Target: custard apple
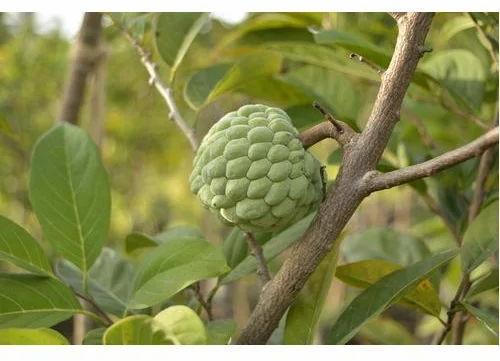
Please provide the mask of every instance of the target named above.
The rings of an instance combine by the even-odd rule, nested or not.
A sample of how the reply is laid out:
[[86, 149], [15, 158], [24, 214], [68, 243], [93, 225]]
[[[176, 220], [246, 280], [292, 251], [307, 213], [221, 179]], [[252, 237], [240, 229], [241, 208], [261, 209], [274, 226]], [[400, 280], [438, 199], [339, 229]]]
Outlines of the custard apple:
[[317, 208], [324, 196], [324, 186], [321, 165], [313, 155], [304, 149], [296, 130], [287, 114], [282, 109], [259, 105], [247, 105], [227, 114], [214, 124], [203, 139], [194, 159], [194, 168], [190, 177], [191, 191], [198, 196], [204, 206], [217, 214], [224, 223], [237, 226], [244, 231], [253, 232], [264, 232], [280, 230], [299, 220]]

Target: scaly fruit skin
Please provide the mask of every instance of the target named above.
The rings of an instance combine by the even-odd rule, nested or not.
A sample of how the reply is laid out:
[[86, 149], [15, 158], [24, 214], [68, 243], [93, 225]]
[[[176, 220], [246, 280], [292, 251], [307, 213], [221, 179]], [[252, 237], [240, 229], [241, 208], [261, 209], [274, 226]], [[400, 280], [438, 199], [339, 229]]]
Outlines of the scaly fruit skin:
[[194, 168], [190, 178], [191, 189], [199, 198], [205, 207], [218, 214], [224, 223], [239, 226], [243, 231], [264, 232], [279, 230], [299, 220], [317, 208], [323, 197], [323, 183], [320, 164], [314, 156], [304, 149], [298, 137], [298, 133], [287, 114], [282, 109], [260, 105], [246, 105], [222, 117], [208, 132], [201, 143], [194, 160]]

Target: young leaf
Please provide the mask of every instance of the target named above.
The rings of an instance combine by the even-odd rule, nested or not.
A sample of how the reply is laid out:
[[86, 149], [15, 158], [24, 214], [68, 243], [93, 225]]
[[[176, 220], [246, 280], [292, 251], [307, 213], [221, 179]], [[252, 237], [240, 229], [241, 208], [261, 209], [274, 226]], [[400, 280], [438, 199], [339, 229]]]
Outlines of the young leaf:
[[113, 250], [105, 247], [89, 271], [88, 278], [88, 291], [84, 291], [82, 280], [82, 274], [80, 270], [71, 263], [65, 260], [61, 260], [56, 263], [56, 273], [64, 282], [68, 284], [79, 293], [90, 295], [103, 310], [121, 317], [126, 309], [132, 286], [131, 281], [134, 275], [134, 271], [132, 265], [127, 261], [123, 259]]
[[230, 319], [223, 319], [219, 320], [210, 321], [207, 325], [206, 329], [208, 338], [207, 343], [210, 345], [227, 345], [231, 342], [231, 338], [236, 330], [236, 324], [234, 320]]
[[24, 274], [12, 274], [0, 273], [0, 328], [19, 327], [37, 328], [40, 327], [50, 327], [64, 320], [81, 311], [80, 305], [69, 288], [56, 279]]
[[163, 332], [166, 338], [177, 345], [201, 345], [207, 343], [207, 337], [205, 327], [198, 315], [189, 307], [182, 305], [178, 305], [169, 307], [159, 313], [154, 317], [155, 327]]
[[331, 330], [329, 340], [330, 344], [344, 344], [354, 336], [361, 326], [381, 313], [401, 296], [402, 294], [428, 276], [432, 271], [445, 264], [455, 257], [459, 251], [452, 250], [434, 255], [405, 268], [394, 272], [384, 277], [357, 296], [347, 307], [339, 317]]
[[155, 24], [155, 33], [156, 47], [161, 57], [171, 68], [171, 74], [174, 74], [177, 68], [181, 63], [191, 44], [199, 32], [206, 21], [208, 16], [204, 13], [184, 12], [177, 13], [172, 12], [168, 13], [160, 13]]
[[56, 331], [51, 329], [45, 328], [32, 329], [26, 328], [7, 328], [5, 329], [0, 329], [0, 345], [68, 345], [69, 343], [65, 337]]
[[485, 311], [471, 305], [466, 302], [461, 302], [461, 305], [471, 314], [484, 326], [497, 337], [499, 336], [499, 321], [498, 316]]
[[499, 217], [499, 205], [498, 200], [485, 207], [469, 226], [465, 232], [461, 252], [463, 273], [469, 273], [478, 266], [492, 254], [498, 250], [499, 237], [498, 233]]
[[284, 343], [293, 345], [297, 344], [306, 345], [312, 343], [317, 323], [324, 305], [325, 300], [333, 278], [337, 261], [338, 249], [332, 249], [329, 253], [323, 260], [308, 280], [296, 299], [288, 311], [286, 318], [286, 322], [284, 332]]
[[238, 227], [234, 227], [227, 237], [224, 240], [222, 245], [224, 254], [229, 267], [233, 268], [237, 265], [247, 256], [248, 252], [248, 246], [246, 236]]
[[53, 276], [50, 264], [43, 250], [36, 240], [26, 231], [21, 227], [15, 223], [0, 215], [0, 259], [4, 259], [11, 262], [16, 265], [27, 270], [40, 275]]
[[41, 224], [45, 238], [54, 245], [58, 252], [81, 269], [85, 275], [98, 256], [106, 239], [109, 226], [110, 210], [110, 193], [106, 171], [101, 162], [97, 148], [87, 133], [78, 127], [64, 123], [55, 127], [39, 139], [35, 146], [33, 153], [29, 188], [31, 202], [36, 215]]
[[181, 290], [200, 280], [215, 277], [225, 273], [229, 270], [221, 250], [203, 239], [195, 238], [179, 238], [168, 242], [153, 249], [139, 267], [135, 281], [133, 294], [128, 307], [134, 309], [142, 309], [158, 303], [172, 296]]
[[82, 344], [85, 345], [102, 345], [103, 343], [103, 336], [107, 328], [101, 327], [90, 330], [90, 331], [86, 334], [83, 340]]
[[[365, 288], [375, 283], [382, 278], [393, 272], [402, 268], [400, 265], [388, 261], [380, 260], [365, 260], [340, 266], [336, 269], [336, 277], [348, 284], [356, 287]], [[408, 290], [403, 296], [402, 301], [410, 305], [418, 308], [424, 312], [434, 316], [439, 317], [441, 309], [441, 303], [438, 294], [431, 283], [428, 279], [424, 279], [413, 288]]]
[[488, 274], [474, 282], [467, 294], [467, 300], [483, 292], [491, 290], [495, 290], [499, 288], [499, 270], [497, 266], [491, 270]]
[[153, 326], [154, 321], [150, 316], [144, 315], [137, 315], [124, 318], [115, 323], [104, 332], [103, 339], [103, 345], [158, 345], [173, 344], [165, 339], [164, 333]]
[[[263, 246], [263, 250], [264, 256], [267, 261], [271, 260], [286, 249], [292, 244], [300, 238], [302, 234], [306, 231], [313, 218], [316, 213], [312, 213], [272, 238]], [[226, 284], [237, 280], [253, 272], [257, 269], [257, 263], [255, 259], [252, 255], [249, 255], [241, 262], [226, 276], [222, 279], [221, 283]]]

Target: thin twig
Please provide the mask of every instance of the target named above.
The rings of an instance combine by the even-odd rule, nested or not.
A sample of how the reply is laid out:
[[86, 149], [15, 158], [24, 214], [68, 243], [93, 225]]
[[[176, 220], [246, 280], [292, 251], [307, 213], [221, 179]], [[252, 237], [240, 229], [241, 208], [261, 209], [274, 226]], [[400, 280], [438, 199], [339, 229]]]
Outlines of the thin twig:
[[146, 51], [138, 41], [120, 24], [116, 22], [115, 24], [119, 27], [125, 36], [136, 50], [139, 55], [140, 55], [141, 61], [150, 76], [149, 83], [155, 87], [164, 100], [170, 112], [169, 116], [175, 123], [185, 136], [189, 142], [193, 150], [196, 150], [198, 146], [198, 142], [195, 135], [193, 128], [189, 126], [180, 113], [175, 101], [171, 88], [166, 85], [162, 80], [157, 70], [157, 65], [152, 61], [150, 53]]
[[324, 109], [316, 100], [313, 105], [316, 109], [322, 113], [325, 118], [325, 121], [301, 132], [298, 136], [302, 143], [305, 149], [325, 139], [335, 139], [342, 147], [347, 145], [359, 134], [347, 124], [334, 118], [331, 114]]
[[105, 320], [109, 323], [109, 325], [113, 324], [113, 320], [109, 317], [105, 311], [101, 309], [101, 307], [90, 297], [84, 295], [74, 290], [73, 289], [74, 294], [78, 297], [92, 305], [97, 312], [101, 315], [102, 315]]
[[429, 193], [425, 193], [421, 195], [424, 201], [430, 209], [433, 212], [440, 217], [445, 225], [449, 230], [458, 246], [460, 246], [461, 242], [461, 236], [455, 224], [450, 220], [439, 206], [433, 197]]
[[249, 232], [246, 232], [246, 237], [249, 248], [251, 253], [255, 258], [257, 262], [257, 273], [262, 283], [263, 288], [271, 279], [271, 278], [263, 252], [262, 248], [255, 238], [253, 234]]
[[199, 282], [196, 282], [191, 288], [197, 300], [200, 305], [205, 311], [207, 315], [208, 320], [211, 321], [213, 320], [213, 316], [211, 308], [207, 302], [204, 298], [201, 292]]
[[362, 56], [356, 53], [351, 53], [348, 58], [356, 60], [366, 65], [376, 72], [378, 75], [382, 75], [384, 73], [384, 69]]

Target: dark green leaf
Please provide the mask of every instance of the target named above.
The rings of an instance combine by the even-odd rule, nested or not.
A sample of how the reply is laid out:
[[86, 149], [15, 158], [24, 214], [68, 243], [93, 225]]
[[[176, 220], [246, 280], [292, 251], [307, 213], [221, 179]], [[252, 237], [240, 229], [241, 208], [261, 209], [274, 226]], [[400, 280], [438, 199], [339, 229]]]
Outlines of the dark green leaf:
[[161, 57], [171, 68], [171, 74], [174, 74], [177, 68], [181, 63], [191, 44], [207, 19], [207, 14], [194, 12], [188, 13], [160, 13], [155, 24], [155, 33], [156, 47]]
[[131, 253], [138, 249], [146, 248], [155, 247], [168, 241], [172, 239], [177, 239], [183, 237], [190, 237], [203, 238], [202, 234], [198, 228], [191, 226], [176, 226], [170, 228], [163, 232], [151, 237], [145, 234], [138, 232], [132, 233], [126, 237], [125, 242], [125, 248], [127, 253]]
[[133, 294], [129, 303], [129, 309], [139, 309], [148, 307], [158, 303], [168, 298], [197, 281], [218, 276], [225, 273], [229, 270], [221, 250], [203, 239], [182, 237], [178, 239], [173, 239], [168, 242], [153, 249], [139, 267], [135, 281]]
[[[337, 278], [348, 284], [356, 287], [365, 288], [370, 286], [389, 274], [402, 268], [400, 265], [384, 260], [366, 260], [343, 265], [338, 267], [336, 273]], [[441, 309], [441, 303], [438, 294], [429, 280], [424, 279], [413, 288], [407, 290], [403, 295], [402, 299], [405, 303], [416, 307], [424, 312], [434, 316], [439, 317]]]
[[89, 135], [82, 129], [66, 123], [55, 127], [42, 136], [36, 144], [33, 153], [30, 183], [30, 199], [37, 217], [41, 223], [45, 238], [54, 245], [58, 252], [81, 269], [85, 275], [100, 253], [108, 232], [110, 217], [110, 193], [106, 171], [101, 162], [98, 150]]
[[125, 251], [129, 254], [133, 252], [138, 249], [154, 247], [158, 245], [153, 239], [146, 235], [138, 232], [135, 232], [128, 235], [125, 240]]
[[[272, 259], [282, 252], [299, 239], [309, 226], [315, 214], [315, 213], [309, 215], [272, 238], [263, 246], [263, 251], [265, 259], [268, 261]], [[255, 258], [251, 255], [249, 255], [241, 262], [226, 276], [221, 281], [223, 284], [235, 281], [253, 272], [257, 269], [257, 264]]]
[[413, 287], [439, 267], [447, 263], [457, 255], [458, 250], [452, 250], [434, 255], [405, 268], [394, 272], [384, 277], [357, 296], [347, 307], [338, 318], [330, 333], [329, 342], [332, 344], [344, 344], [354, 336], [361, 326], [381, 313], [409, 289]]
[[230, 319], [222, 319], [218, 320], [210, 321], [207, 325], [207, 329], [208, 345], [228, 345], [231, 341], [231, 339], [236, 329], [236, 324], [234, 320]]
[[80, 305], [73, 294], [70, 289], [56, 279], [24, 274], [12, 274], [0, 273], [0, 328], [21, 327], [35, 328], [42, 327], [50, 327], [70, 317], [81, 310]]
[[469, 273], [478, 266], [498, 249], [498, 244], [499, 240], [498, 235], [499, 213], [498, 209], [499, 205], [498, 200], [485, 207], [469, 226], [465, 232], [462, 246], [461, 255], [463, 268], [463, 272]]
[[238, 228], [234, 227], [228, 236], [224, 240], [222, 245], [227, 264], [232, 268], [233, 268], [243, 260], [247, 255], [248, 251], [248, 247], [246, 237], [244, 233]]
[[0, 259], [5, 259], [20, 267], [37, 274], [52, 276], [52, 271], [48, 260], [43, 250], [36, 240], [26, 231], [21, 227], [15, 223], [0, 215]]
[[56, 331], [51, 329], [45, 328], [32, 329], [26, 328], [8, 328], [4, 329], [0, 329], [0, 344], [3, 345], [68, 345], [69, 343], [65, 337]]
[[466, 302], [461, 302], [461, 305], [471, 314], [484, 326], [497, 337], [499, 336], [499, 320], [497, 315], [488, 312], [480, 309], [471, 305]]
[[56, 271], [57, 275], [79, 293], [90, 295], [101, 308], [107, 312], [120, 316], [125, 312], [132, 285], [131, 281], [135, 275], [131, 264], [122, 258], [113, 250], [109, 248], [104, 248], [99, 257], [89, 271], [88, 280], [88, 293], [83, 288], [81, 271], [72, 264], [64, 260], [59, 261], [56, 265]]
[[330, 154], [327, 160], [328, 164], [339, 165], [341, 164], [343, 154], [341, 148], [338, 148]]
[[324, 306], [325, 300], [333, 278], [337, 261], [338, 249], [332, 249], [329, 253], [323, 260], [308, 280], [303, 288], [288, 311], [286, 318], [286, 322], [284, 332], [284, 344], [295, 344], [306, 345], [312, 343], [318, 321]]
[[157, 314], [154, 318], [155, 327], [162, 331], [168, 340], [177, 345], [198, 345], [207, 344], [207, 335], [205, 327], [198, 315], [189, 307], [182, 305], [177, 305], [175, 306], [171, 306]]
[[232, 64], [226, 63], [220, 63], [201, 70], [193, 74], [186, 83], [184, 89], [184, 97], [191, 108], [196, 110], [201, 107], [209, 96], [211, 92], [232, 66]]
[[470, 298], [483, 292], [491, 290], [495, 290], [499, 288], [499, 271], [497, 266], [491, 270], [488, 274], [478, 280], [474, 282], [467, 294], [467, 298]]

